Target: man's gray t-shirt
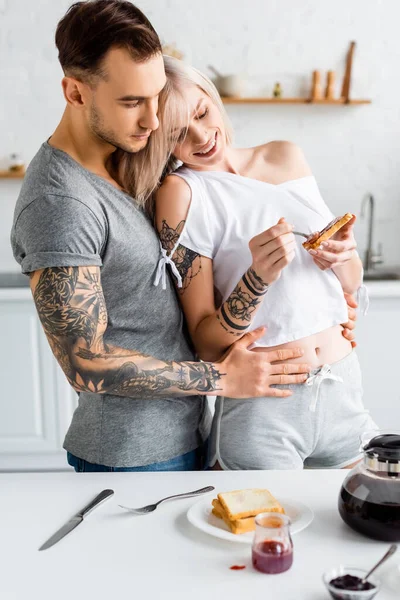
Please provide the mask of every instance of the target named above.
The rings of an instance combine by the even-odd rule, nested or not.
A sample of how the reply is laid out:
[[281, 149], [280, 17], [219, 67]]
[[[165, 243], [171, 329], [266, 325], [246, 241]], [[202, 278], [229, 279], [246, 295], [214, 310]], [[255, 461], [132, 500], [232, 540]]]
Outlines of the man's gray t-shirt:
[[[153, 284], [160, 253], [159, 241], [150, 220], [128, 195], [84, 168], [67, 154], [44, 143], [30, 164], [17, 202], [11, 238], [14, 255], [24, 274], [48, 267], [83, 266], [100, 266], [101, 280], [108, 313], [108, 324], [104, 339], [106, 343], [151, 355], [162, 360], [193, 361], [194, 354], [184, 334], [183, 317], [174, 288], [168, 277], [166, 290]], [[64, 448], [73, 454], [92, 463], [114, 466], [139, 466], [167, 460], [193, 450], [209, 435], [210, 417], [206, 396], [153, 399], [133, 399], [111, 395], [80, 392], [79, 402], [64, 442]]]

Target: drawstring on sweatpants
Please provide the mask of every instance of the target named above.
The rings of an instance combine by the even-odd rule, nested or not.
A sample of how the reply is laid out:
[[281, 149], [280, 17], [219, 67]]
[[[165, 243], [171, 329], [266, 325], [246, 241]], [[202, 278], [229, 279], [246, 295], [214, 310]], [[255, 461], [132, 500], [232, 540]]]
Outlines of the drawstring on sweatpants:
[[332, 375], [330, 364], [324, 364], [318, 372], [314, 374], [309, 376], [307, 380], [305, 381], [305, 385], [310, 386], [314, 386], [312, 392], [312, 398], [308, 409], [312, 412], [315, 412], [319, 396], [319, 391], [321, 384], [324, 379], [328, 379], [344, 383], [342, 378], [333, 374]]

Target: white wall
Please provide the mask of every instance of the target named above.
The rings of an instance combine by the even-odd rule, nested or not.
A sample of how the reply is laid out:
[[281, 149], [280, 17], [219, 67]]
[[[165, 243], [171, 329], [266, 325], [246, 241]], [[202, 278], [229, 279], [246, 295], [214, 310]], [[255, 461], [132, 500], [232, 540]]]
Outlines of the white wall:
[[[308, 88], [312, 69], [337, 70], [339, 91], [349, 40], [357, 40], [353, 78], [353, 97], [373, 98], [373, 105], [362, 107], [282, 105], [239, 106], [227, 107], [237, 132], [236, 139], [239, 145], [257, 144], [272, 139], [291, 139], [304, 148], [328, 203], [336, 214], [351, 211], [358, 214], [362, 197], [370, 190], [378, 202], [376, 240], [382, 242], [386, 263], [400, 263], [400, 201], [399, 71], [400, 53], [398, 26], [400, 18], [400, 2], [396, 0], [249, 0], [138, 0], [138, 4], [150, 18], [164, 42], [175, 42], [194, 66], [206, 71], [210, 63], [224, 73], [241, 72], [249, 79], [249, 92], [254, 95], [270, 94], [275, 81], [280, 81], [286, 95], [296, 95]], [[40, 144], [51, 134], [62, 113], [64, 104], [60, 86], [61, 73], [53, 40], [56, 23], [72, 2], [64, 0], [0, 0], [0, 159], [14, 152], [21, 152], [28, 163]], [[21, 184], [0, 179], [0, 270], [17, 270], [9, 248], [9, 232], [14, 204]], [[358, 223], [359, 248], [364, 246], [365, 224]]]

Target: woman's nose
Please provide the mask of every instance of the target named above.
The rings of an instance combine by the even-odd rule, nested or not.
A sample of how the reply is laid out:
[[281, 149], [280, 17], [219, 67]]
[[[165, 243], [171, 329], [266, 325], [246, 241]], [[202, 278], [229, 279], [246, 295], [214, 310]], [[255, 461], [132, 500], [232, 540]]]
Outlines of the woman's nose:
[[207, 129], [203, 127], [198, 125], [192, 127], [190, 133], [193, 142], [199, 144], [205, 144], [208, 140], [208, 134]]

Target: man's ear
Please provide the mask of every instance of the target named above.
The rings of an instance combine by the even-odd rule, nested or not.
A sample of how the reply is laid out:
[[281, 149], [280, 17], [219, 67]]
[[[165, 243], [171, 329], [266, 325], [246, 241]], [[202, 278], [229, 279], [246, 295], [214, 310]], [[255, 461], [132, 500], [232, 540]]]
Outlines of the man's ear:
[[72, 77], [65, 76], [62, 80], [62, 87], [64, 96], [67, 103], [75, 108], [82, 109], [88, 101], [88, 94], [89, 90], [88, 85]]

